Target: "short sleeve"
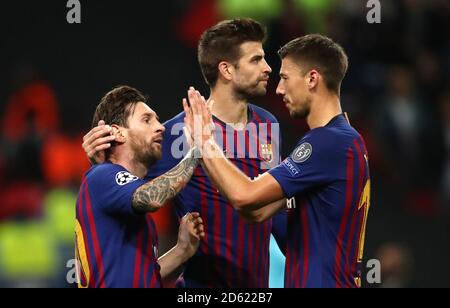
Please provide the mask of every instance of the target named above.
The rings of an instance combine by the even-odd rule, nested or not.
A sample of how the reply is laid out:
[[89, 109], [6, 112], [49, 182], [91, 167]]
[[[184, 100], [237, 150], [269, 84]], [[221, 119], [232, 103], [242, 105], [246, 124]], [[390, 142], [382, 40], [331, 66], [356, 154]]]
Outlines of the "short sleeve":
[[110, 163], [106, 163], [95, 169], [87, 179], [91, 194], [96, 201], [102, 211], [108, 214], [131, 216], [135, 216], [137, 215], [132, 206], [132, 201], [135, 190], [147, 182], [138, 178], [119, 165], [115, 165]]
[[326, 184], [338, 178], [341, 174], [342, 167], [340, 155], [340, 146], [336, 145], [336, 140], [333, 140], [333, 136], [322, 132], [314, 132], [304, 137], [297, 145], [294, 151], [278, 166], [268, 171], [279, 183], [288, 199], [319, 186]]

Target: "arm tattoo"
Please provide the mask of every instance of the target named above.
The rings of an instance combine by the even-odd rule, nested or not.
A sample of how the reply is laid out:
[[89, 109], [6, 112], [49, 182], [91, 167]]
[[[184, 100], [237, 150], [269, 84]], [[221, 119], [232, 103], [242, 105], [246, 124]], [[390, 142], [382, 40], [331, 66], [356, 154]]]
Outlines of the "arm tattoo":
[[149, 182], [143, 185], [136, 190], [133, 195], [133, 208], [138, 212], [144, 213], [149, 212], [153, 212], [159, 209], [168, 201], [176, 196], [184, 187], [189, 181], [192, 176], [195, 169], [199, 163], [199, 160], [195, 150], [190, 150], [184, 159], [176, 166], [168, 172]]

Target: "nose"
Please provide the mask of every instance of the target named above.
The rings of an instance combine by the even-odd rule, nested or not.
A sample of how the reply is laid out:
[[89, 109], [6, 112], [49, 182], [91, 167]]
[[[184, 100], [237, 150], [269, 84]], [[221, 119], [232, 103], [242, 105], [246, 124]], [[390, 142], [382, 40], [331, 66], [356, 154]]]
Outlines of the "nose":
[[264, 69], [264, 73], [269, 74], [273, 71], [272, 70], [271, 68], [265, 59], [264, 58], [264, 62], [265, 66]]
[[165, 128], [158, 120], [157, 128], [156, 132], [163, 134], [165, 132]]
[[280, 81], [277, 87], [276, 92], [277, 95], [281, 95], [283, 96], [285, 94], [285, 90], [282, 84], [282, 81]]

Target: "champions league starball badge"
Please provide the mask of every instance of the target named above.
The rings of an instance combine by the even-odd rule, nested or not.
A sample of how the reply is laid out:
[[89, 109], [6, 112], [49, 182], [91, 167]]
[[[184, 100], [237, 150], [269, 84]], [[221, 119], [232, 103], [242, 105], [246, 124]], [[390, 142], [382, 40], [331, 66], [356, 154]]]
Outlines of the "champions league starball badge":
[[311, 144], [307, 143], [303, 143], [294, 151], [291, 157], [294, 162], [298, 163], [302, 163], [308, 160], [312, 154], [312, 148]]
[[138, 177], [133, 175], [128, 172], [124, 171], [122, 171], [116, 174], [116, 181], [118, 185], [122, 186], [138, 180]]

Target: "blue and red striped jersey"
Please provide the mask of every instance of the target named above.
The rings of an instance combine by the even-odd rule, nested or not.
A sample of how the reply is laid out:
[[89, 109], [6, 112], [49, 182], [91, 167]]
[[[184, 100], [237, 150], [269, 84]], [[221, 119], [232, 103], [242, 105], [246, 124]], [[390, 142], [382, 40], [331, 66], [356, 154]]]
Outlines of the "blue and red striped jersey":
[[135, 213], [132, 207], [132, 197], [135, 190], [146, 182], [131, 174], [121, 166], [108, 162], [94, 166], [88, 171], [83, 179], [76, 204], [76, 254], [79, 277], [79, 287], [123, 287], [127, 288], [136, 287], [161, 287], [160, 268], [157, 261], [158, 240], [154, 221], [150, 215], [140, 215]]
[[[174, 199], [174, 205], [179, 218], [183, 217], [187, 212], [199, 212], [204, 222], [206, 235], [202, 240], [198, 252], [185, 265], [183, 274], [177, 286], [192, 287], [268, 287], [269, 279], [269, 253], [270, 235], [272, 231], [283, 251], [286, 228], [286, 213], [281, 213], [275, 218], [259, 224], [249, 224], [244, 221], [228, 201], [224, 199], [209, 179], [203, 168], [199, 165], [187, 187]], [[223, 148], [226, 155], [233, 163], [249, 177], [256, 177], [280, 163], [279, 154], [279, 128], [277, 120], [270, 113], [259, 107], [249, 104], [248, 109], [249, 116], [247, 126], [239, 129], [225, 123], [214, 117], [216, 139]], [[163, 149], [163, 158], [153, 167], [149, 171], [148, 178], [154, 178], [171, 169], [181, 160], [188, 149], [183, 131], [185, 114], [181, 113], [164, 124], [166, 129], [164, 134]]]
[[367, 152], [363, 139], [357, 131], [349, 125], [344, 115], [338, 115], [325, 126], [311, 130], [302, 138], [290, 156], [281, 164], [268, 172], [279, 182], [283, 190], [291, 205], [288, 214], [287, 251], [286, 258], [285, 287], [359, 287], [361, 282], [361, 266], [367, 216], [370, 203], [370, 181]]

